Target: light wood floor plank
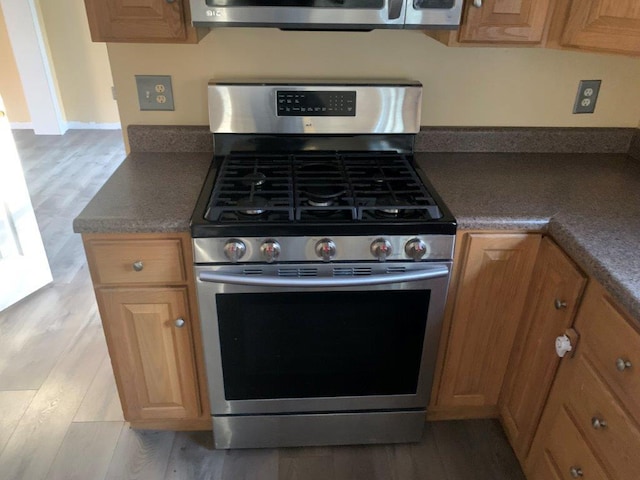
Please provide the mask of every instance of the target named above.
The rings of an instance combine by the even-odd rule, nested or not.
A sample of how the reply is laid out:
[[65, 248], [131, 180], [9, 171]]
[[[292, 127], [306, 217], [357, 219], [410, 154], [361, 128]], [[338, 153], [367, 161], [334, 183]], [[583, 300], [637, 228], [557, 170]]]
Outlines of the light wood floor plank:
[[106, 476], [106, 480], [159, 480], [164, 478], [176, 432], [160, 431], [137, 431], [130, 429], [126, 423], [122, 430]]
[[449, 480], [450, 478], [447, 474], [443, 464], [443, 460], [439, 454], [434, 436], [432, 423], [426, 423], [422, 439], [419, 443], [411, 444], [404, 444], [392, 445], [388, 447], [389, 461], [392, 472], [391, 480], [419, 479], [422, 480]]
[[29, 390], [25, 391], [0, 391], [0, 455], [6, 444], [30, 403], [37, 392], [34, 390]]
[[246, 450], [232, 450], [228, 451], [225, 457], [222, 475], [222, 480], [279, 480], [279, 454], [277, 449], [248, 449]]
[[122, 409], [118, 395], [110, 359], [106, 356], [103, 361], [78, 410], [73, 420], [75, 422], [120, 422], [124, 421]]
[[168, 463], [164, 480], [221, 480], [225, 455], [225, 450], [214, 450], [212, 432], [177, 432]]
[[124, 422], [88, 422], [86, 423], [74, 423], [70, 426], [46, 478], [48, 480], [102, 480], [105, 476], [110, 463]]

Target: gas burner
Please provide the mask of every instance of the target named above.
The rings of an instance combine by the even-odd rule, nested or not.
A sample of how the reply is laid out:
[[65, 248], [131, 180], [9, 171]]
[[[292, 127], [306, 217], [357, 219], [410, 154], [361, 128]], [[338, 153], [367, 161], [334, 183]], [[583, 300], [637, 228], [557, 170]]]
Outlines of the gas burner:
[[323, 185], [321, 186], [309, 186], [300, 188], [300, 193], [306, 196], [306, 201], [309, 206], [316, 207], [328, 207], [333, 205], [342, 197], [347, 193], [346, 189], [340, 186]]
[[268, 206], [268, 202], [265, 198], [258, 196], [253, 196], [249, 197], [245, 197], [239, 200], [237, 204], [238, 208], [238, 213], [245, 215], [252, 216], [257, 216], [262, 214], [266, 212], [266, 207]]
[[391, 196], [385, 196], [377, 199], [375, 204], [380, 206], [375, 209], [376, 213], [384, 217], [397, 217], [400, 215], [401, 211], [406, 213], [407, 204]]
[[262, 185], [265, 183], [267, 176], [260, 172], [253, 172], [244, 176], [241, 183], [245, 186], [257, 187]]

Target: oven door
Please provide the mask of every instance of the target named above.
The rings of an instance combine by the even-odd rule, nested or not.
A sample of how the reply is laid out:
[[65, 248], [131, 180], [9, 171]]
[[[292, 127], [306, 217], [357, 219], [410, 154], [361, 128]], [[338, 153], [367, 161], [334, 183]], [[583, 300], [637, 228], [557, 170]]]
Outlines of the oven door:
[[212, 415], [223, 415], [310, 412], [378, 411], [396, 409], [424, 409], [429, 401], [451, 264], [420, 262], [397, 264], [379, 263], [197, 266], [196, 273], [201, 322]]
[[384, 28], [403, 28], [406, 0], [190, 0], [191, 12], [193, 24], [197, 26], [266, 26], [297, 29], [359, 29]]

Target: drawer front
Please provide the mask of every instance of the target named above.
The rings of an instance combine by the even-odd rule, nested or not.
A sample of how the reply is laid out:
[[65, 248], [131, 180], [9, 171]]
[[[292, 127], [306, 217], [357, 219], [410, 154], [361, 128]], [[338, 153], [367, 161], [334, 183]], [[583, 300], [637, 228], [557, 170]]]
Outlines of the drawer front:
[[567, 394], [568, 402], [567, 407], [589, 443], [597, 450], [600, 458], [606, 459], [608, 469], [615, 477], [620, 479], [635, 478], [640, 470], [640, 432], [636, 423], [626, 412], [599, 377], [595, 368], [589, 360], [590, 352], [584, 348], [575, 360], [577, 363], [573, 378], [569, 385]]
[[589, 351], [589, 358], [613, 391], [627, 408], [636, 421], [640, 421], [640, 335], [630, 324], [623, 313], [614, 307], [608, 296], [600, 287], [596, 286], [587, 295], [576, 321], [576, 329], [580, 332], [584, 348]]
[[533, 468], [530, 475], [532, 480], [549, 480], [554, 479], [571, 480], [578, 478], [593, 480], [605, 480], [609, 479], [573, 422], [566, 408], [561, 408], [547, 437], [548, 442]]
[[183, 253], [180, 239], [119, 240], [95, 240], [87, 243], [87, 252], [90, 262], [94, 284], [119, 284], [158, 283], [182, 283], [187, 281], [186, 269], [183, 258]]

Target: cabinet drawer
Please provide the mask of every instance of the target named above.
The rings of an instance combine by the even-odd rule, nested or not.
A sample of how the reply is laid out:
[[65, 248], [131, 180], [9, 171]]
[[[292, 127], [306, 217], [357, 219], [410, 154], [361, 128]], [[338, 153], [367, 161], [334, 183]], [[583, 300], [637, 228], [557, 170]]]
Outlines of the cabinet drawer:
[[610, 387], [636, 419], [640, 422], [640, 334], [633, 328], [620, 310], [614, 306], [608, 296], [601, 287], [596, 286], [597, 291], [592, 290], [587, 295], [576, 321], [576, 329], [580, 332], [583, 344], [582, 348], [587, 349], [589, 358]]
[[561, 408], [547, 437], [548, 441], [532, 470], [530, 476], [532, 480], [549, 480], [553, 479], [572, 480], [576, 478], [582, 478], [592, 480], [608, 480], [603, 468], [598, 462], [570, 417], [568, 412], [565, 408]]
[[187, 281], [187, 277], [183, 257], [183, 253], [180, 239], [111, 240], [91, 240], [86, 243], [87, 254], [91, 268], [94, 284], [182, 283]]
[[574, 359], [577, 363], [573, 378], [567, 392], [568, 402], [567, 407], [578, 425], [584, 433], [586, 440], [598, 451], [600, 458], [606, 459], [609, 471], [615, 474], [615, 478], [625, 479], [635, 477], [640, 470], [640, 432], [636, 423], [629, 416], [609, 390], [608, 386], [601, 381], [594, 367], [588, 359], [589, 352], [583, 349], [580, 355]]

